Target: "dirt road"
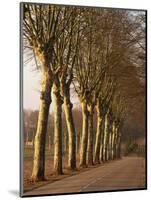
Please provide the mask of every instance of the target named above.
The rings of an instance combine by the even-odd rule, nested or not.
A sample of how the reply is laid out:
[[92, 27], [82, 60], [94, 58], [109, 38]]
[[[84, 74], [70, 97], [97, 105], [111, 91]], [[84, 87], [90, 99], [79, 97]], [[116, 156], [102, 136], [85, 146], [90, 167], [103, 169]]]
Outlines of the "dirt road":
[[115, 190], [120, 189], [120, 190], [127, 189], [131, 189], [144, 188], [145, 186], [145, 162], [143, 158], [139, 157], [125, 157], [120, 160], [112, 161], [96, 167], [91, 168], [88, 170], [83, 172], [63, 179], [52, 183], [46, 184], [31, 191], [27, 192], [24, 194], [25, 196], [29, 195], [48, 194], [69, 193], [97, 191]]

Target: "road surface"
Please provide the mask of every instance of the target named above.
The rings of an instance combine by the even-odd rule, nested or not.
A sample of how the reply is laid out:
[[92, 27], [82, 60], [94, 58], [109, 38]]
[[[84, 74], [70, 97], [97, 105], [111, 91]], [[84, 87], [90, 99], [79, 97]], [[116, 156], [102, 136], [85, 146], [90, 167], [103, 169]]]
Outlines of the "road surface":
[[56, 182], [46, 184], [31, 191], [24, 193], [25, 196], [32, 195], [52, 194], [65, 193], [73, 193], [97, 191], [116, 190], [131, 189], [135, 189], [144, 188], [145, 186], [145, 162], [143, 158], [139, 157], [125, 157], [120, 160], [112, 161], [111, 161], [99, 166], [91, 168], [85, 171], [69, 177], [67, 177], [61, 180], [55, 181]]

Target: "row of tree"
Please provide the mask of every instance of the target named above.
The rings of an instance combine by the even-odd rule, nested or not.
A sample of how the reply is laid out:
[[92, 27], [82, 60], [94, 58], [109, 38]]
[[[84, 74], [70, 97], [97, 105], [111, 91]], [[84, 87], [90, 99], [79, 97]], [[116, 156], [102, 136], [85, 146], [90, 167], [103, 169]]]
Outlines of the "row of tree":
[[[25, 3], [23, 6], [23, 25], [24, 47], [26, 51], [34, 57], [37, 69], [41, 71], [41, 88], [40, 103], [37, 127], [34, 144], [34, 154], [32, 178], [35, 181], [44, 179], [45, 162], [45, 147], [49, 110], [53, 97], [54, 107], [54, 174], [58, 175], [63, 173], [62, 160], [62, 107], [64, 110], [68, 135], [68, 167], [73, 170], [77, 168], [76, 151], [76, 131], [72, 111], [73, 105], [71, 101], [71, 93], [76, 92], [82, 109], [82, 132], [80, 148], [80, 167], [84, 167], [110, 159], [119, 158], [120, 154], [121, 129], [126, 115], [126, 101], [122, 94], [123, 83], [126, 84], [123, 80], [128, 74], [129, 71], [133, 71], [133, 78], [143, 74], [142, 70], [137, 70], [138, 66], [141, 66], [144, 54], [144, 14], [137, 12], [125, 10], [86, 8], [36, 4], [31, 4]], [[95, 110], [97, 114], [97, 123], [96, 134], [94, 134], [93, 119]], [[119, 82], [119, 76], [122, 77]]]

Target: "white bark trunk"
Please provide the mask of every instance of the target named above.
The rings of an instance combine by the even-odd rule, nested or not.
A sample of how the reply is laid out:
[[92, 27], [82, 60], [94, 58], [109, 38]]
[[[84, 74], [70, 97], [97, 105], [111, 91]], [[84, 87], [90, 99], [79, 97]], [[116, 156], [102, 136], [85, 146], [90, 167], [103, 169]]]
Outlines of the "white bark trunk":
[[100, 155], [100, 149], [101, 141], [102, 127], [102, 117], [100, 112], [100, 108], [101, 109], [99, 105], [98, 104], [96, 108], [97, 112], [97, 127], [96, 138], [95, 142], [94, 155], [94, 163], [99, 163], [100, 157], [99, 159]]
[[114, 157], [114, 151], [115, 137], [115, 122], [113, 120], [112, 127], [112, 138], [111, 151], [111, 158], [113, 161]]
[[106, 113], [105, 117], [104, 126], [104, 132], [103, 145], [103, 161], [106, 161], [106, 157], [107, 153], [106, 155], [107, 149], [107, 141], [108, 127], [108, 116]]
[[45, 162], [45, 147], [47, 127], [48, 118], [49, 112], [49, 108], [51, 101], [51, 83], [49, 77], [47, 76], [49, 75], [44, 73], [42, 79], [42, 90], [40, 100], [40, 104], [38, 120], [37, 129], [34, 141], [34, 152], [33, 165], [32, 176], [32, 180], [35, 181], [44, 180]]
[[87, 164], [89, 165], [93, 165], [93, 139], [94, 141], [93, 134], [93, 115], [94, 109], [93, 105], [90, 105], [88, 108], [89, 115], [88, 116], [88, 139], [87, 154]]
[[80, 167], [84, 167], [88, 166], [86, 164], [86, 153], [87, 149], [88, 137], [88, 117], [87, 104], [86, 102], [82, 102], [82, 137], [81, 141], [80, 156]]
[[53, 84], [53, 91], [54, 109], [54, 173], [55, 175], [59, 175], [63, 173], [62, 170], [62, 101], [60, 93], [60, 89], [57, 79]]
[[72, 109], [72, 105], [70, 101], [70, 97], [65, 96], [64, 99], [64, 106], [66, 121], [68, 132], [69, 147], [68, 150], [69, 148], [68, 163], [68, 167], [71, 169], [75, 169], [76, 167], [76, 136], [74, 124], [73, 120]]
[[100, 145], [99, 159], [99, 163], [102, 163], [103, 161], [103, 149], [104, 135], [104, 127], [105, 121], [104, 123], [105, 119], [104, 116], [102, 120], [101, 132]]

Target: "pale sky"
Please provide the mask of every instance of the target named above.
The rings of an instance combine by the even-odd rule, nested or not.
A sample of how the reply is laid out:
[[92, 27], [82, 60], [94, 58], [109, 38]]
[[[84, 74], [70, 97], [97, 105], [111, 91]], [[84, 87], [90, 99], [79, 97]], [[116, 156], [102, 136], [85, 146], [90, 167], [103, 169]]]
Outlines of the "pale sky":
[[[24, 109], [37, 110], [39, 109], [40, 93], [40, 88], [41, 72], [34, 69], [36, 69], [36, 68], [33, 62], [29, 62], [29, 63], [23, 66], [23, 105]], [[74, 91], [74, 94], [72, 91], [71, 98], [72, 104], [74, 101], [74, 105], [72, 106], [76, 107], [79, 106], [79, 103], [77, 95]], [[52, 98], [52, 103], [50, 107], [50, 111], [53, 111], [53, 100]]]
[[24, 65], [23, 70], [23, 100], [24, 108], [26, 109], [30, 109], [34, 110], [39, 108], [40, 89], [40, 85], [41, 73], [37, 71], [35, 71], [33, 66], [29, 63], [28, 65]]

